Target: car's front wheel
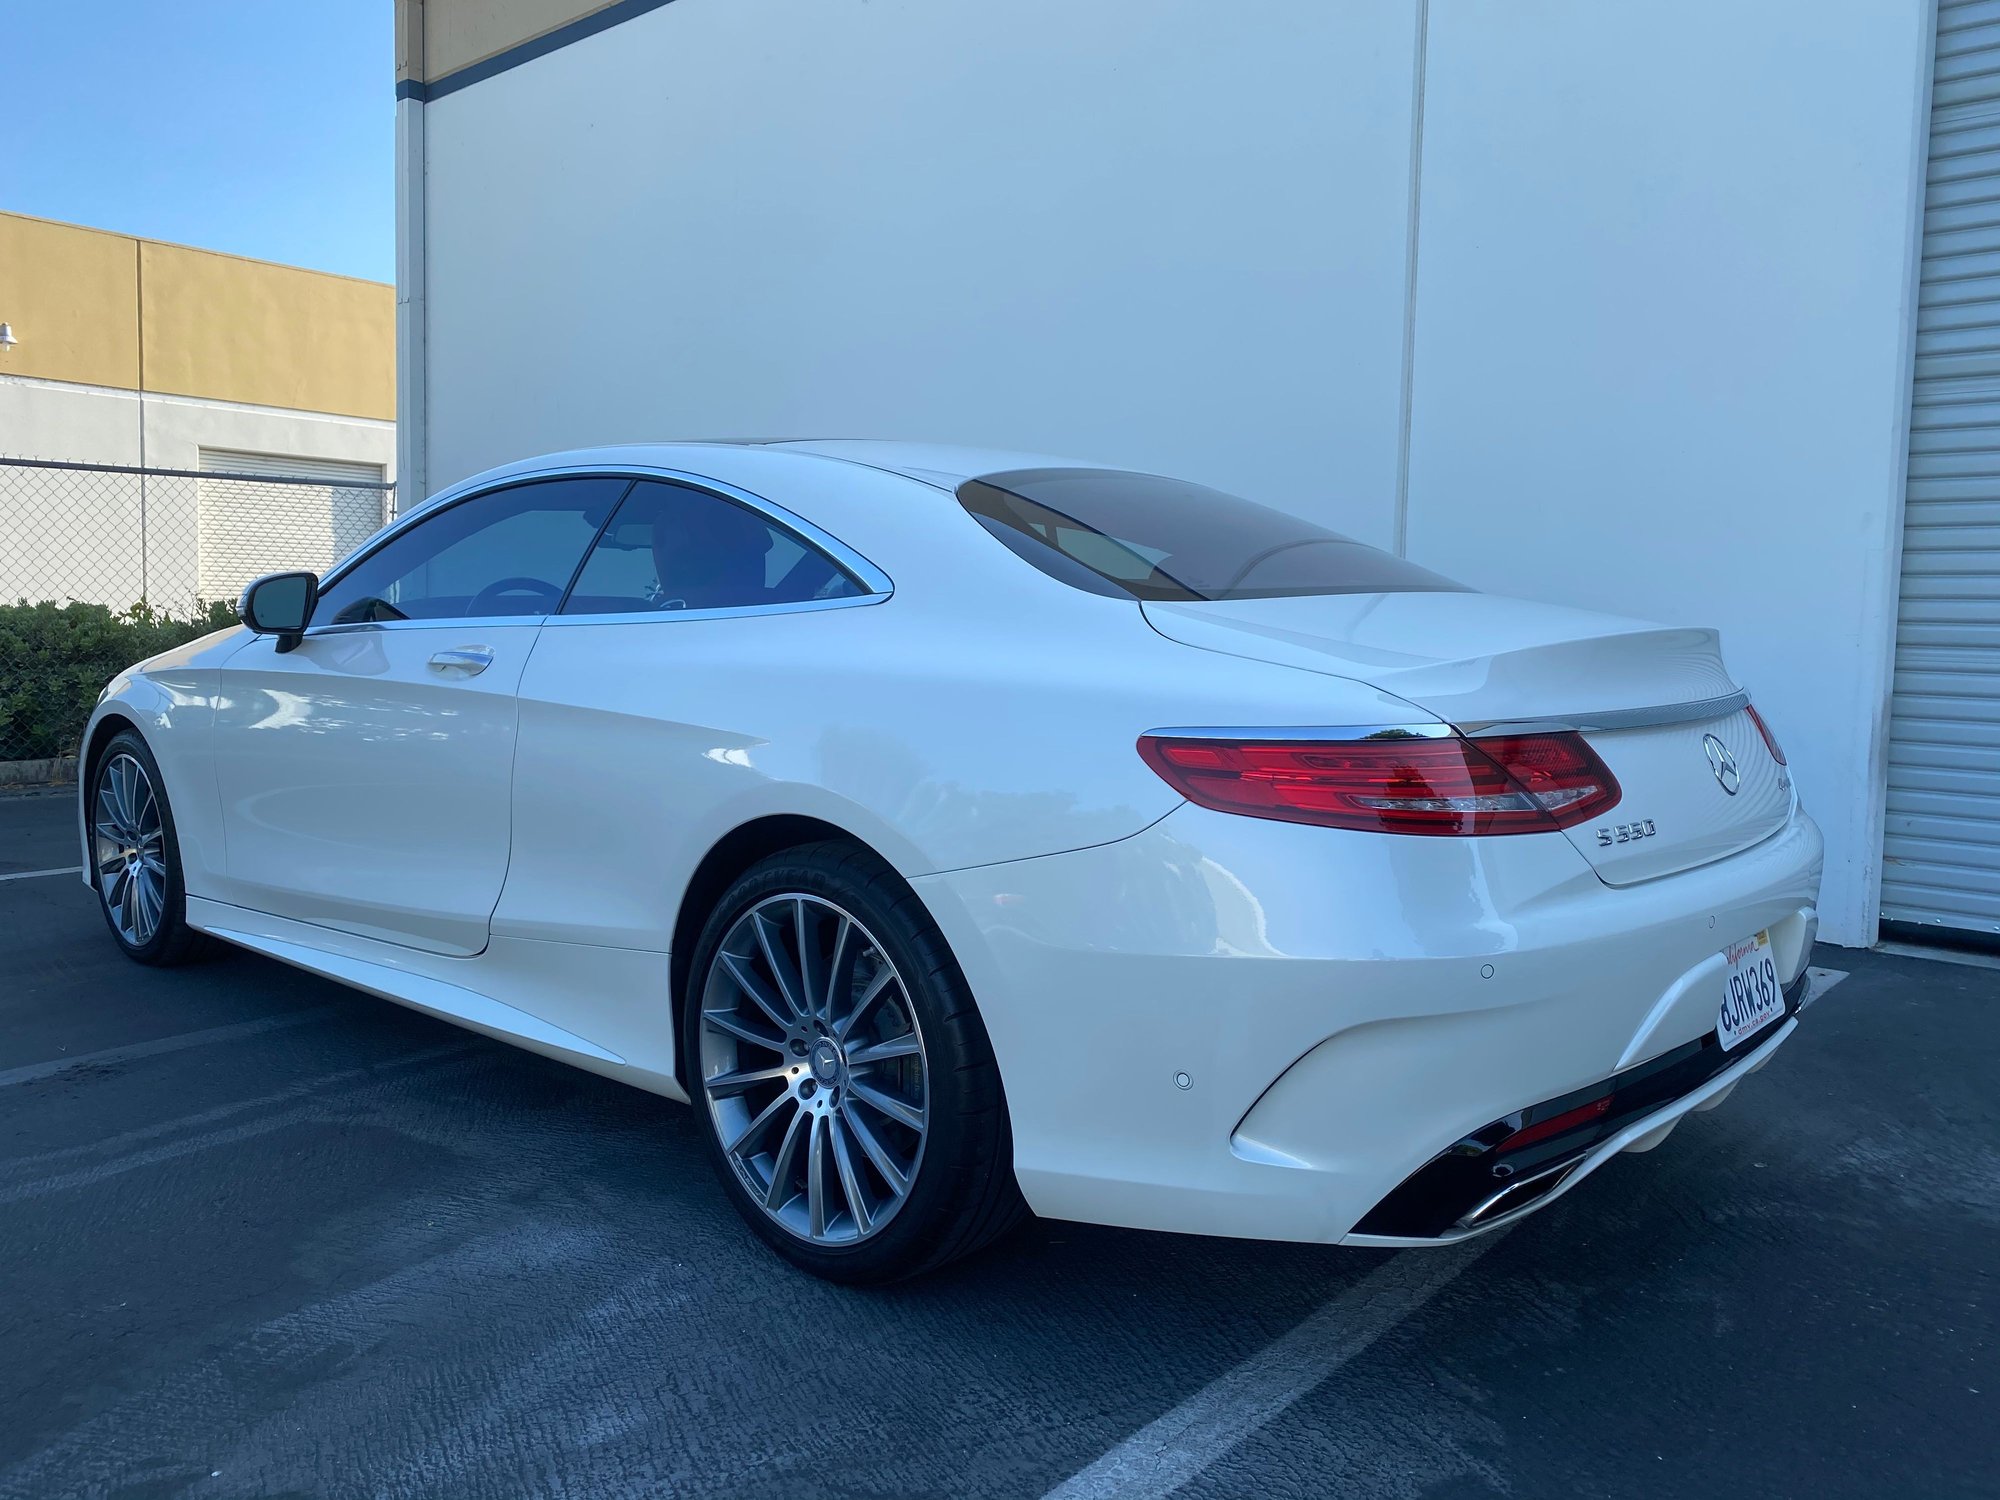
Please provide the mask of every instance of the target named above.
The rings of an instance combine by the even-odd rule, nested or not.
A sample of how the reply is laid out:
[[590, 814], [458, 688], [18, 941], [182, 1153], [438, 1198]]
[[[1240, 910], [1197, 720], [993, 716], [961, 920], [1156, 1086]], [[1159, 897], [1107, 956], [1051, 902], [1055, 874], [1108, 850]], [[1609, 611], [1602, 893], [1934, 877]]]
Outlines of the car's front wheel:
[[727, 1193], [754, 1230], [790, 1261], [821, 1276], [852, 1283], [883, 1282], [916, 1274], [981, 1247], [1025, 1212], [1013, 1178], [1005, 1104], [990, 1043], [962, 976], [920, 901], [886, 865], [859, 847], [830, 843], [782, 851], [751, 868], [725, 893], [706, 923], [690, 972], [683, 1033], [690, 1092]]
[[108, 926], [121, 949], [136, 962], [168, 967], [206, 954], [209, 940], [186, 924], [184, 888], [177, 831], [157, 763], [141, 736], [127, 729], [112, 738], [94, 763], [86, 803], [92, 881]]

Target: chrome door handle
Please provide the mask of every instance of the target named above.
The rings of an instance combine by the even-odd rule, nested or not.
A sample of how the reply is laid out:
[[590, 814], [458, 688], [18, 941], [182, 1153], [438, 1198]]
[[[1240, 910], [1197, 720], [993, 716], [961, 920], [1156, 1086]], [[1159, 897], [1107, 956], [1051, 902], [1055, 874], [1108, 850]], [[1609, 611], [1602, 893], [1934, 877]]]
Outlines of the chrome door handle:
[[449, 675], [476, 676], [493, 663], [493, 652], [482, 645], [444, 650], [434, 653], [427, 662], [434, 671]]

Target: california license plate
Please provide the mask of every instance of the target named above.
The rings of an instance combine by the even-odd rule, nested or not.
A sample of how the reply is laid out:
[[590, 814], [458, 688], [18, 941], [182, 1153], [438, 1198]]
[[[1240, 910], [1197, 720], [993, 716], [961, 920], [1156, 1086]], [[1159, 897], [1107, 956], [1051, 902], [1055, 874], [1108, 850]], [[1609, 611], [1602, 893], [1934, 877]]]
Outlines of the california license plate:
[[1725, 982], [1715, 1031], [1725, 1051], [1784, 1014], [1785, 1003], [1767, 930], [1725, 949]]

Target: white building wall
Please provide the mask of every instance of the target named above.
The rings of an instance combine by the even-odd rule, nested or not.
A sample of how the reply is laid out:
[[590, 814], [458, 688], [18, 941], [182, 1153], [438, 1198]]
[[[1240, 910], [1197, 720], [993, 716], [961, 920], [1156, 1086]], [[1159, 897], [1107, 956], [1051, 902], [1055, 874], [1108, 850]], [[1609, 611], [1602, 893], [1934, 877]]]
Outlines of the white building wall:
[[1350, 531], [1388, 541], [1396, 486], [1417, 0], [1217, 6], [1212, 0], [1152, 0], [1144, 6], [1037, 0], [982, 6], [815, 0], [682, 0], [435, 101], [426, 108], [429, 482], [433, 489], [498, 461], [582, 442], [694, 436], [918, 436], [1065, 451], [1181, 473], [1336, 517]]
[[0, 375], [0, 457], [137, 465], [141, 460], [140, 398], [137, 392]]
[[1479, 586], [1614, 612], [1721, 627], [1729, 663], [1775, 724], [1830, 848], [1821, 917], [1829, 940], [1872, 943], [1909, 385], [1915, 230], [1921, 191], [1930, 12], [1927, 0], [1694, 0], [1668, 8], [1541, 0], [1533, 4], [1431, 6], [1415, 324], [1408, 540], [1411, 557]]
[[427, 481], [434, 488], [502, 460], [579, 443], [686, 436], [915, 436], [1054, 451], [1176, 472], [1296, 508], [1490, 589], [1723, 628], [1732, 663], [1782, 730], [1831, 850], [1823, 930], [1840, 942], [1872, 940], [1927, 53], [1928, 0], [1697, 0], [1664, 9], [1574, 0], [1269, 0], [1249, 7], [1206, 0], [1023, 0], [1004, 6], [849, 0], [681, 0], [440, 97], [425, 107], [417, 200], [425, 362]]
[[[0, 471], [0, 601], [81, 598], [122, 607], [144, 595], [162, 607], [181, 609], [200, 593], [198, 487], [196, 481], [156, 481], [145, 484], [146, 548], [139, 548], [139, 483], [112, 476]], [[0, 457], [196, 470], [204, 447], [378, 465], [387, 481], [395, 479], [396, 429], [391, 422], [13, 377], [0, 377]], [[323, 489], [270, 487], [273, 504], [326, 505]], [[284, 525], [281, 510], [271, 518], [275, 529]]]

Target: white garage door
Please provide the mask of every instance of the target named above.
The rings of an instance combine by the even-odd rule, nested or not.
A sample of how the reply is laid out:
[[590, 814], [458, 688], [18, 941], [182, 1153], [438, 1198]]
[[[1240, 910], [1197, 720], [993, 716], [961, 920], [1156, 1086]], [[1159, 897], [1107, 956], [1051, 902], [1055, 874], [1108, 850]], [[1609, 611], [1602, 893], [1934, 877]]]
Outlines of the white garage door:
[[[217, 475], [256, 476], [253, 480], [220, 477], [199, 480], [199, 594], [207, 600], [233, 600], [247, 581], [267, 572], [298, 569], [322, 573], [381, 526], [386, 516], [382, 469], [379, 465], [202, 448], [199, 469]], [[283, 482], [298, 479], [321, 481], [309, 484]]]
[[1883, 919], [2000, 935], [2000, 0], [1944, 0], [1939, 11], [1901, 595], [1891, 733], [1881, 907]]

